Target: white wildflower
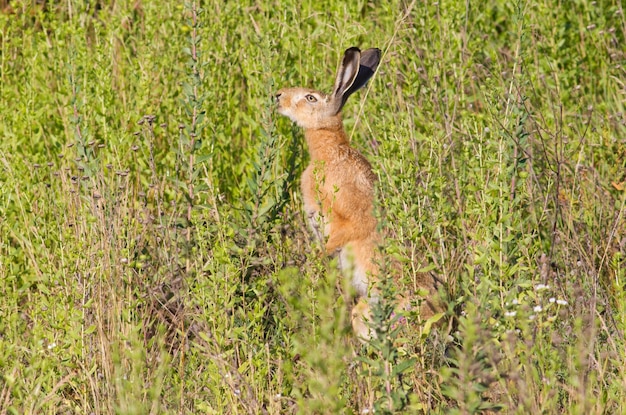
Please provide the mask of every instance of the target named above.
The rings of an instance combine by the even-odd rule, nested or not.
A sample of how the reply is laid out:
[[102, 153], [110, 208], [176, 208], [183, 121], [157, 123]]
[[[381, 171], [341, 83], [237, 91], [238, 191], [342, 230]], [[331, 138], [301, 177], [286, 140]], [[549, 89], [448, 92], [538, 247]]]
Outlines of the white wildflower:
[[515, 316], [517, 312], [515, 311], [508, 311], [503, 314], [507, 317], [513, 317]]
[[559, 305], [566, 305], [569, 303], [565, 300], [560, 299], [555, 302]]
[[535, 291], [539, 291], [548, 290], [550, 288], [549, 285], [543, 284], [539, 284], [535, 286]]
[[533, 310], [534, 312], [538, 313], [542, 311], [542, 307], [539, 305], [538, 305], [534, 307]]

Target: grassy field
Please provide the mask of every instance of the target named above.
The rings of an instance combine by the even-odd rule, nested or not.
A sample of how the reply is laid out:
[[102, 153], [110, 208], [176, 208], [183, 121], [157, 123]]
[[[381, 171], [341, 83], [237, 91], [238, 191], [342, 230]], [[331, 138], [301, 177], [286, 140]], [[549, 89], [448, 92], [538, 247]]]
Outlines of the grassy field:
[[[322, 414], [411, 413], [626, 414], [626, 18], [620, 0], [576, 1], [314, 1], [62, 1], [0, 1], [0, 414]], [[275, 112], [272, 94], [281, 87], [303, 85], [330, 91], [343, 49], [354, 46], [382, 48], [381, 67], [366, 89], [354, 95], [343, 112], [353, 145], [369, 159], [379, 179], [377, 203], [386, 260], [401, 262], [404, 273], [384, 293], [409, 292], [425, 273], [440, 280], [445, 316], [437, 327], [412, 312], [406, 324], [365, 345], [352, 336], [349, 318], [350, 291], [330, 260], [312, 240], [301, 210], [299, 176], [309, 159], [300, 130]], [[384, 331], [389, 316], [384, 304], [374, 324]]]

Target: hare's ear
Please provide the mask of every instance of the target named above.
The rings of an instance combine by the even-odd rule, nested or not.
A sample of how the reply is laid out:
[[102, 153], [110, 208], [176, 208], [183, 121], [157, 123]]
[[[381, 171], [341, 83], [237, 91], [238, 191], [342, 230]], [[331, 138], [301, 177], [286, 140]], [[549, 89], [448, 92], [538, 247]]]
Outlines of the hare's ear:
[[358, 75], [361, 55], [359, 48], [355, 47], [351, 47], [345, 51], [341, 66], [338, 71], [335, 83], [334, 91], [332, 95], [332, 101], [334, 105], [335, 114], [339, 112], [345, 102], [344, 96], [347, 98], [346, 94], [354, 82]]
[[354, 47], [345, 51], [343, 62], [338, 74], [335, 86], [335, 91], [333, 96], [336, 101], [336, 112], [340, 111], [350, 95], [365, 85], [375, 72], [380, 61], [381, 53], [380, 49], [375, 48], [367, 49], [361, 53], [358, 48]]
[[376, 71], [380, 61], [381, 55], [381, 50], [376, 48], [372, 48], [364, 51], [361, 54], [359, 70], [355, 80], [345, 95], [346, 97], [350, 94], [363, 87]]

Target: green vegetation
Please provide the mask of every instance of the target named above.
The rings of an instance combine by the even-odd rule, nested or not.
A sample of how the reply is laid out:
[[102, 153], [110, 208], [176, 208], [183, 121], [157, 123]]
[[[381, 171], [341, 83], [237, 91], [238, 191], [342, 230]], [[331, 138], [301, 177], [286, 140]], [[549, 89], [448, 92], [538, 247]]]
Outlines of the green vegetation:
[[[511, 2], [321, 1], [213, 1], [183, 3], [140, 0], [59, 1], [14, 0], [0, 3], [0, 414], [135, 414], [444, 413], [589, 414], [626, 413], [626, 18], [620, 0]], [[444, 324], [434, 327], [411, 314], [403, 325], [384, 301], [375, 312], [375, 330], [388, 335], [364, 346], [352, 336], [349, 318], [350, 291], [334, 265], [312, 241], [301, 211], [298, 178], [308, 158], [300, 130], [274, 112], [272, 95], [279, 87], [300, 85], [329, 90], [343, 49], [355, 45], [382, 48], [384, 56], [377, 76], [346, 105], [344, 116], [354, 144], [371, 162], [379, 178], [378, 205], [386, 257], [402, 263], [404, 274], [384, 292], [410, 291], [425, 272], [438, 277], [447, 309]]]

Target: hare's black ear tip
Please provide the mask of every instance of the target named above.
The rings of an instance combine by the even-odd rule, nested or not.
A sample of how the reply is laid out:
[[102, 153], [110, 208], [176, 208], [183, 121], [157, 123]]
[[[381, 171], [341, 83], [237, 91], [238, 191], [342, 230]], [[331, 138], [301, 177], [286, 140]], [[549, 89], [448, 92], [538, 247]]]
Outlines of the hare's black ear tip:
[[349, 48], [344, 52], [344, 56], [345, 55], [353, 53], [359, 53], [361, 52], [359, 48], [355, 46]]

